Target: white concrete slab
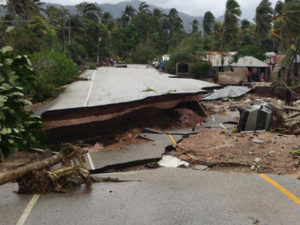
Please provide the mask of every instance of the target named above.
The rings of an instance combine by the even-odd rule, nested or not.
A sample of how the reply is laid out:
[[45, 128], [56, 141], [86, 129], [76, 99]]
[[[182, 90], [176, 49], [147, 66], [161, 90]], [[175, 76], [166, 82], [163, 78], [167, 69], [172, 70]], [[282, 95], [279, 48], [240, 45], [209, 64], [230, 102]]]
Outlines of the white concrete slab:
[[172, 78], [174, 76], [165, 73], [161, 73], [154, 69], [150, 68], [147, 69], [145, 65], [131, 65], [127, 68], [123, 68], [103, 67], [94, 72], [90, 71], [88, 76], [89, 80], [75, 82], [68, 86], [64, 92], [53, 102], [48, 106], [46, 111], [50, 111], [75, 108], [88, 107], [107, 105], [128, 102], [145, 99], [145, 98], [169, 94], [199, 93], [204, 92], [204, 88], [214, 87], [218, 85], [199, 80]]

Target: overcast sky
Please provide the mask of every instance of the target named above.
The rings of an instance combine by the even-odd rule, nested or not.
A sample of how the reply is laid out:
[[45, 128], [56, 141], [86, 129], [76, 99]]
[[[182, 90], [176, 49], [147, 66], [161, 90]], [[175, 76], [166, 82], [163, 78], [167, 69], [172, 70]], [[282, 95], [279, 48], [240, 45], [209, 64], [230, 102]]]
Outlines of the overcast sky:
[[[206, 11], [210, 9], [216, 17], [223, 15], [225, 8], [226, 0], [185, 0], [187, 1], [181, 0], [143, 0], [149, 4], [157, 6], [164, 8], [175, 8], [179, 11], [195, 16], [203, 16]], [[237, 0], [241, 6], [242, 14], [242, 18], [246, 18], [251, 19], [254, 17], [255, 10], [257, 6], [262, 0]], [[45, 0], [42, 2], [61, 3], [59, 4], [72, 5], [77, 4], [83, 1], [83, 0]], [[105, 3], [117, 3], [123, 0], [84, 0], [90, 2]], [[270, 0], [274, 6], [276, 2], [278, 0]]]

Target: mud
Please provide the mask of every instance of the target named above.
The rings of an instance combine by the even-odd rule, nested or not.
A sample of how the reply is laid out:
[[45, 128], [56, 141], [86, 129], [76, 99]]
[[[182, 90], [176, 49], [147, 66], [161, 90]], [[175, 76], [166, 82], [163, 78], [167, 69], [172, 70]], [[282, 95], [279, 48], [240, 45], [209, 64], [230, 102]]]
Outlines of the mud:
[[[208, 165], [211, 169], [226, 171], [253, 172], [259, 172], [279, 174], [293, 174], [300, 170], [300, 157], [292, 156], [291, 152], [296, 149], [300, 149], [300, 137], [293, 135], [284, 135], [276, 133], [268, 132], [253, 133], [253, 132], [236, 134], [229, 130], [225, 131], [220, 129], [202, 129], [197, 135], [193, 135], [188, 138], [183, 140], [178, 146], [178, 152], [173, 153], [174, 156], [192, 163]], [[264, 142], [261, 144], [254, 143], [253, 139], [258, 139]], [[256, 159], [260, 162], [255, 162]]]

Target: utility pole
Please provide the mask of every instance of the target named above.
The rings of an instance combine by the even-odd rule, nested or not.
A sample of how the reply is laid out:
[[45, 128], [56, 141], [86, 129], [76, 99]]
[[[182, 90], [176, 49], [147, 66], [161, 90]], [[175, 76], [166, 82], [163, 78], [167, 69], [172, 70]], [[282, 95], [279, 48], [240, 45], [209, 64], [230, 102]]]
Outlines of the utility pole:
[[65, 17], [64, 19], [65, 16], [63, 11], [62, 16], [62, 31], [63, 45], [63, 52], [65, 52]]
[[71, 43], [71, 31], [70, 20], [70, 16], [68, 16], [68, 45], [72, 44]]
[[102, 40], [101, 36], [100, 38], [99, 36], [97, 47], [97, 67], [99, 65], [100, 57], [100, 43]]

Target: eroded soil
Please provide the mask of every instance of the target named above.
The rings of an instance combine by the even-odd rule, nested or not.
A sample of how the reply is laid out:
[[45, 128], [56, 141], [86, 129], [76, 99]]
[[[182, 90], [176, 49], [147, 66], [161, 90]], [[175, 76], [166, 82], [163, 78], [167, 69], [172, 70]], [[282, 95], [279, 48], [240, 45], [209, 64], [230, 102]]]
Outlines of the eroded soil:
[[[240, 133], [234, 134], [232, 131], [219, 129], [204, 129], [184, 140], [178, 145], [178, 151], [172, 154], [184, 160], [194, 163], [209, 165], [213, 169], [225, 171], [254, 172], [264, 172], [278, 174], [293, 174], [300, 170], [300, 157], [291, 155], [292, 151], [300, 149], [300, 137], [293, 135], [284, 135], [276, 133], [266, 132], [252, 133], [254, 132], [244, 133]], [[264, 142], [262, 143], [254, 143], [256, 142]]]

